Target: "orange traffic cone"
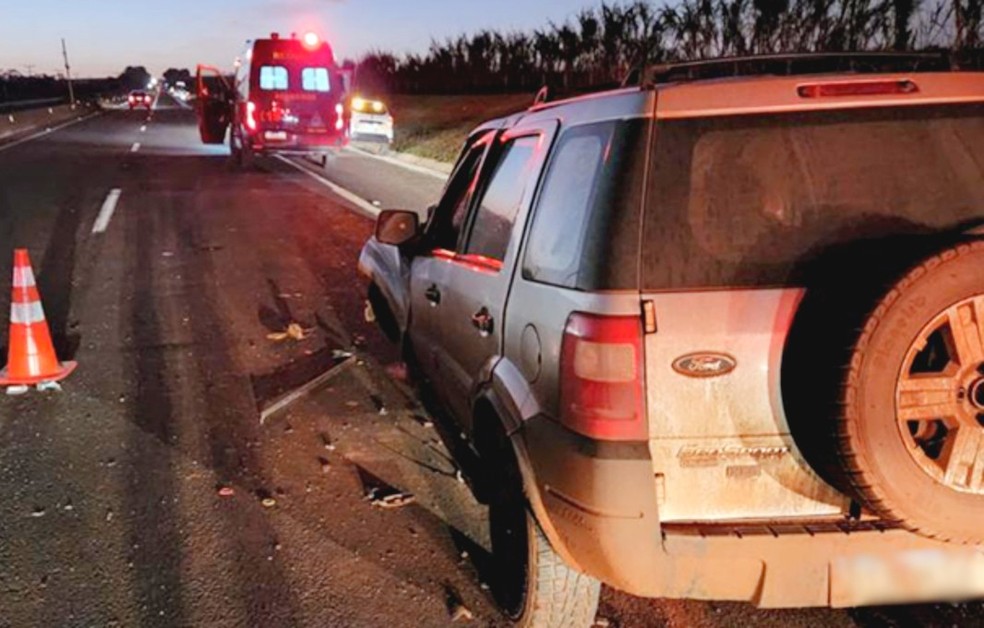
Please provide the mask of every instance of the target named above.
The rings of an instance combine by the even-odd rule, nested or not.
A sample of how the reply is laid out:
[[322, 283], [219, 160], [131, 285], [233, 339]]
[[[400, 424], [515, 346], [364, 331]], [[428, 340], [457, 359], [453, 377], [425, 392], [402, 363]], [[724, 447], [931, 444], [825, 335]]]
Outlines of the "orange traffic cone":
[[27, 250], [18, 248], [14, 254], [13, 285], [11, 304], [11, 315], [7, 366], [0, 373], [0, 386], [7, 386], [7, 394], [21, 394], [27, 391], [29, 386], [36, 385], [39, 390], [60, 390], [58, 382], [70, 375], [78, 365], [74, 362], [59, 363], [54, 350], [49, 330], [36, 285]]

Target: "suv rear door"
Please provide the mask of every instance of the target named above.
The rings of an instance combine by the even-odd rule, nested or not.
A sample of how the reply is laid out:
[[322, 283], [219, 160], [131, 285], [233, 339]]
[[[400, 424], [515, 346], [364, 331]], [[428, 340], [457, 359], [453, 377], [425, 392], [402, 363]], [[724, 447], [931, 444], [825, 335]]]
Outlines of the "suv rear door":
[[506, 303], [527, 212], [535, 193], [540, 172], [557, 128], [556, 121], [520, 124], [496, 139], [485, 160], [471, 204], [464, 234], [447, 266], [447, 286], [434, 321], [441, 334], [435, 334], [436, 376], [433, 381], [440, 396], [462, 425], [471, 428], [471, 403], [478, 386], [490, 373], [495, 358], [501, 354]]

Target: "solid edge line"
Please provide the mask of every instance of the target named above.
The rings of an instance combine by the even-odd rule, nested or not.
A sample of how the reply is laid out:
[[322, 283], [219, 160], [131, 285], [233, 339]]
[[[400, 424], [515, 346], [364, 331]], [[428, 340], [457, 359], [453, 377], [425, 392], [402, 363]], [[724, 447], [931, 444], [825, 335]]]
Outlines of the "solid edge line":
[[334, 193], [350, 203], [354, 205], [370, 218], [375, 219], [379, 214], [381, 210], [365, 199], [297, 163], [290, 160], [282, 155], [274, 155], [277, 159], [308, 175], [329, 189]]
[[0, 152], [42, 137], [50, 134], [65, 128], [85, 121], [98, 116], [105, 112], [98, 111], [90, 114], [48, 129], [43, 130], [33, 134], [5, 144], [0, 144]]
[[414, 172], [430, 176], [446, 182], [450, 175], [426, 167], [404, 162], [400, 160], [381, 155], [376, 155], [367, 151], [351, 146], [349, 146], [345, 149], [359, 155], [375, 159]]
[[121, 189], [114, 187], [108, 194], [103, 204], [92, 229], [92, 234], [97, 234], [104, 233], [108, 227], [111, 219], [114, 213], [121, 194]]

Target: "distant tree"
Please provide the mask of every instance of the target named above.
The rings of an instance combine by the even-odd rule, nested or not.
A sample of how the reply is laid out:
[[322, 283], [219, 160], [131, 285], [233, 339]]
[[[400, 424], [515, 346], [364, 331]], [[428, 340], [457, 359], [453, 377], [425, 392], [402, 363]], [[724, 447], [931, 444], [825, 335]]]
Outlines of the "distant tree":
[[133, 90], [146, 89], [152, 77], [144, 66], [127, 66], [119, 78], [120, 83], [126, 89]]
[[170, 68], [163, 73], [164, 80], [170, 85], [174, 85], [180, 82], [184, 82], [186, 86], [190, 86], [193, 80], [193, 77], [191, 73], [188, 69], [182, 69]]

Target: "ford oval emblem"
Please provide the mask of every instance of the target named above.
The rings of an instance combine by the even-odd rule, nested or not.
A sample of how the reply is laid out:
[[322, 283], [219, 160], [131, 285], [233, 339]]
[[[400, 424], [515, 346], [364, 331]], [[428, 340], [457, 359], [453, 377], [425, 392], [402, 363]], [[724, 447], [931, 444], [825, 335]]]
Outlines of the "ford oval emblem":
[[705, 353], [701, 352], [686, 355], [675, 360], [672, 366], [677, 373], [692, 378], [710, 378], [723, 376], [729, 374], [737, 368], [737, 361], [729, 355], [718, 353]]

